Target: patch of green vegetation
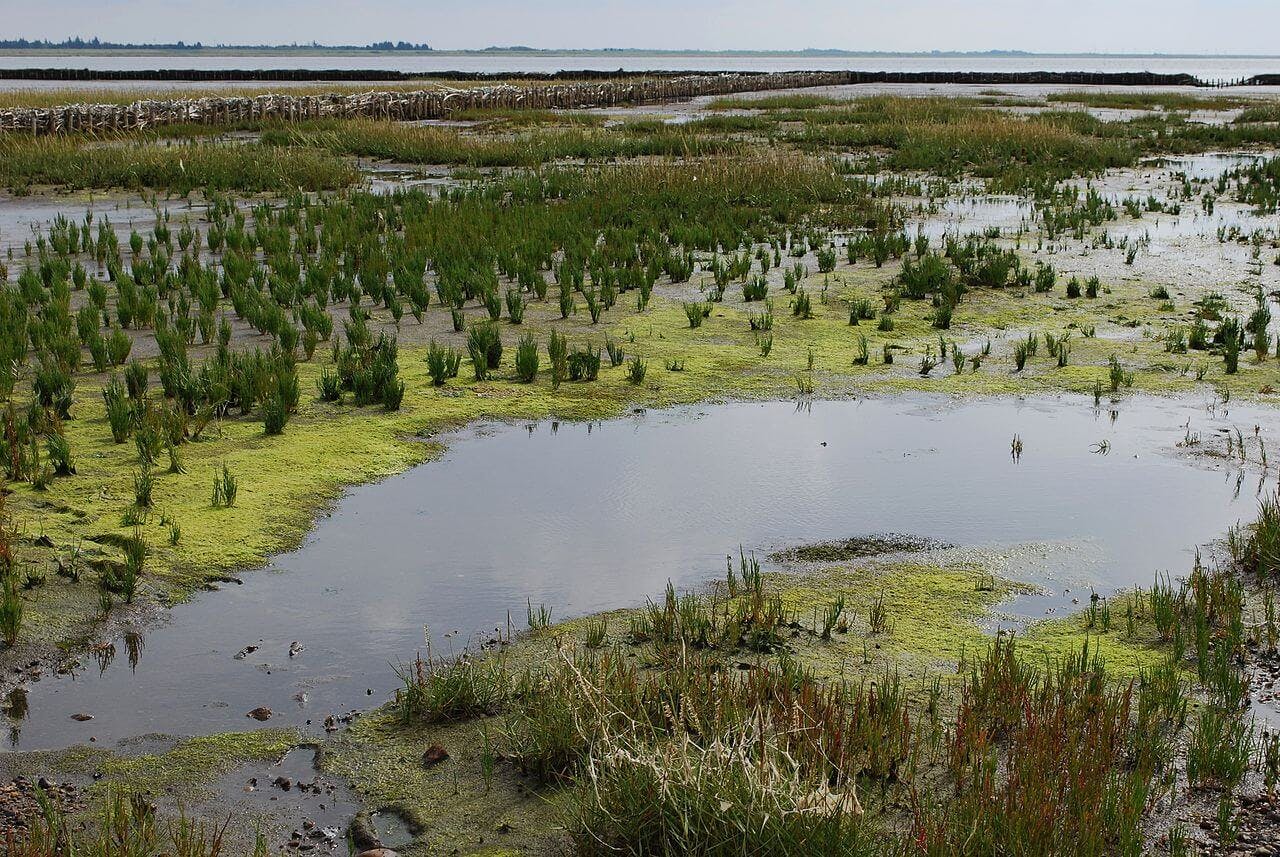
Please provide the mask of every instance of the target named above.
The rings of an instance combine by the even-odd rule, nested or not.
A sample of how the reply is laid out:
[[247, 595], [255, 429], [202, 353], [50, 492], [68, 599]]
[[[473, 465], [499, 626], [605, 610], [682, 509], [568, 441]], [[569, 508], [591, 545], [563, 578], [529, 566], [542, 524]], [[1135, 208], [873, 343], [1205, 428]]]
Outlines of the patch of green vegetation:
[[844, 109], [812, 112], [799, 117], [807, 126], [791, 138], [805, 148], [838, 148], [842, 150], [888, 149], [889, 153], [881, 166], [895, 170], [920, 170], [948, 177], [968, 173], [992, 180], [996, 189], [1016, 190], [1135, 163], [1137, 150], [1125, 141], [1083, 126], [1078, 116], [1047, 114], [1021, 116], [956, 99], [883, 97], [863, 99]]
[[793, 642], [800, 663], [831, 679], [858, 673], [873, 674], [886, 668], [900, 668], [907, 676], [952, 671], [966, 653], [981, 652], [990, 640], [983, 627], [998, 603], [1018, 594], [1032, 594], [1036, 588], [992, 576], [973, 564], [929, 565], [909, 561], [876, 562], [828, 567], [793, 580], [786, 575], [769, 581], [778, 587], [784, 602], [805, 627], [814, 628], [813, 618], [836, 597], [843, 597], [849, 620], [849, 633], [833, 635], [830, 641], [800, 639]]
[[166, 189], [182, 195], [197, 190], [231, 190], [243, 192], [284, 191], [300, 187], [331, 191], [352, 184], [358, 175], [350, 164], [319, 151], [253, 145], [210, 143], [188, 143], [164, 145], [132, 142], [126, 137], [117, 143], [93, 142], [77, 137], [28, 138], [10, 135], [0, 141], [0, 185], [22, 192], [41, 185], [73, 190], [88, 189]]
[[1089, 107], [1128, 110], [1146, 110], [1185, 111], [1199, 110], [1224, 111], [1257, 103], [1252, 99], [1240, 98], [1229, 96], [1205, 96], [1179, 92], [1157, 91], [1069, 91], [1047, 94], [1044, 99], [1049, 102], [1081, 104]]
[[[1136, 773], [1117, 757], [1035, 808], [1003, 803], [1003, 815], [1048, 812], [1069, 828], [1086, 822], [1092, 800], [1078, 801], [1074, 791], [1116, 787], [1112, 774], [1138, 777], [1123, 788], [1148, 788], [1170, 758], [1165, 740], [1187, 728], [1187, 701], [1196, 671], [1210, 689], [1232, 678], [1212, 672], [1207, 648], [1190, 658], [1169, 638], [1207, 621], [1228, 635], [1242, 604], [1232, 572], [1195, 571], [1180, 589], [1158, 580], [1154, 588], [1095, 600], [1076, 616], [1031, 624], [1017, 639], [983, 631], [1001, 600], [1035, 591], [972, 566], [872, 562], [826, 568], [801, 575], [766, 575], [745, 555], [707, 595], [669, 593], [648, 607], [581, 619], [532, 632], [489, 660], [512, 679], [508, 699], [479, 719], [438, 721], [418, 702], [440, 676], [439, 688], [482, 679], [472, 667], [430, 662], [406, 682], [406, 695], [337, 740], [327, 765], [353, 778], [374, 805], [398, 811], [419, 826], [419, 847], [434, 849], [443, 839], [477, 848], [493, 839], [521, 853], [551, 853], [572, 844], [590, 850], [604, 840], [635, 854], [651, 836], [699, 851], [725, 834], [698, 809], [707, 793], [696, 782], [714, 783], [718, 819], [755, 805], [727, 795], [807, 805], [813, 788], [790, 779], [812, 745], [775, 737], [766, 725], [774, 714], [826, 735], [823, 754], [834, 778], [826, 813], [801, 832], [768, 820], [744, 826], [783, 853], [805, 853], [833, 822], [855, 853], [893, 853], [886, 843], [913, 838], [922, 824], [953, 824], [1004, 779], [965, 779], [953, 794], [939, 737], [953, 750], [964, 749], [968, 717], [993, 717], [1015, 732], [1059, 719], [1026, 718], [1026, 705], [1047, 705], [1047, 697], [1025, 691], [1047, 681], [1058, 704], [1070, 705], [1077, 679], [1093, 688], [1078, 715], [1093, 728], [1118, 729], [1135, 753], [1160, 753], [1161, 765], [1139, 764]], [[750, 712], [753, 770], [784, 746], [791, 760], [758, 779], [738, 782], [740, 759], [712, 739], [735, 733], [741, 712]], [[1057, 777], [1058, 764], [1091, 766], [1054, 727], [1045, 744], [1028, 734], [1013, 739]], [[1144, 841], [1143, 814], [1128, 813], [1122, 823], [1088, 828], [1097, 842]], [[901, 787], [940, 796], [928, 813], [902, 812], [890, 793]], [[981, 816], [965, 829], [998, 843], [1010, 841], [1003, 825]], [[433, 744], [447, 749], [449, 760], [424, 768], [418, 757]], [[1000, 739], [990, 752], [1018, 752]], [[651, 775], [668, 784], [666, 789], [647, 788]], [[852, 751], [848, 766], [832, 754]], [[674, 812], [684, 823], [666, 823], [666, 812]]]
[[847, 539], [799, 546], [772, 554], [769, 558], [776, 562], [833, 563], [890, 553], [923, 551], [947, 546], [922, 537], [908, 534], [883, 534], [854, 537]]
[[[399, 814], [416, 833], [415, 847], [426, 853], [451, 852], [490, 855], [500, 853], [530, 854], [555, 853], [566, 845], [562, 824], [571, 794], [568, 789], [539, 786], [509, 775], [502, 763], [492, 757], [501, 726], [497, 718], [483, 718], [455, 724], [405, 725], [395, 711], [383, 709], [357, 720], [347, 732], [326, 744], [320, 761], [325, 771], [350, 781], [370, 809]], [[424, 752], [435, 744], [444, 749], [449, 758], [427, 767], [423, 763]]]
[[562, 159], [602, 160], [662, 156], [693, 156], [728, 153], [738, 148], [732, 141], [695, 134], [683, 128], [659, 123], [628, 122], [608, 130], [555, 130], [515, 136], [478, 135], [447, 127], [407, 125], [372, 121], [333, 122], [278, 127], [263, 131], [262, 142], [280, 147], [324, 150], [335, 154], [360, 156], [418, 164], [451, 164], [479, 167], [533, 166]]
[[1262, 104], [1252, 104], [1244, 108], [1233, 120], [1237, 123], [1243, 123], [1280, 122], [1280, 103], [1274, 102], [1269, 102]]
[[743, 110], [810, 110], [847, 104], [846, 100], [806, 93], [787, 94], [752, 97], [738, 96], [717, 98], [708, 103], [708, 109], [714, 111]]
[[215, 734], [175, 741], [171, 747], [160, 752], [132, 755], [84, 744], [58, 751], [31, 751], [7, 753], [0, 762], [5, 777], [26, 776], [33, 780], [54, 770], [61, 775], [94, 780], [89, 796], [100, 799], [111, 789], [162, 797], [171, 802], [194, 803], [207, 799], [214, 794], [212, 788], [222, 776], [244, 765], [254, 762], [274, 762], [298, 744], [299, 736], [295, 731], [286, 729], [263, 729], [248, 732]]
[[212, 794], [210, 788], [218, 778], [248, 763], [275, 761], [298, 744], [299, 736], [295, 731], [284, 729], [264, 729], [239, 733], [223, 733], [184, 739], [171, 749], [161, 753], [132, 756], [116, 756], [100, 763], [99, 770], [103, 775], [97, 787], [101, 789], [113, 784], [128, 790], [175, 796], [188, 801], [206, 798]]

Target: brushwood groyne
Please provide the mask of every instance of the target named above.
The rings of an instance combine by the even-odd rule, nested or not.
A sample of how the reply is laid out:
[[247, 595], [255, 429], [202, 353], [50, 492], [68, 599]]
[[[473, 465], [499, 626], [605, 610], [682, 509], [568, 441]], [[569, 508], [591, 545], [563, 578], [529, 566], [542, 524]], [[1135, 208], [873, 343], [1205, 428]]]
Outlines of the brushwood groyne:
[[143, 99], [130, 103], [81, 103], [0, 110], [0, 131], [40, 134], [126, 131], [178, 124], [221, 125], [265, 121], [295, 121], [326, 118], [365, 118], [398, 121], [441, 119], [463, 109], [574, 109], [656, 103], [743, 92], [861, 84], [949, 84], [1004, 85], [1033, 84], [1141, 86], [1232, 86], [1280, 84], [1280, 76], [1266, 75], [1235, 81], [1204, 81], [1187, 74], [1056, 72], [891, 72], [823, 71], [696, 73], [652, 73], [588, 71], [506, 75], [447, 72], [418, 74], [376, 70], [160, 70], [0, 69], [0, 78], [38, 80], [314, 82], [381, 83], [441, 80], [479, 82], [487, 85], [451, 86], [439, 83], [416, 90], [393, 90], [356, 93], [274, 94], [167, 99]]

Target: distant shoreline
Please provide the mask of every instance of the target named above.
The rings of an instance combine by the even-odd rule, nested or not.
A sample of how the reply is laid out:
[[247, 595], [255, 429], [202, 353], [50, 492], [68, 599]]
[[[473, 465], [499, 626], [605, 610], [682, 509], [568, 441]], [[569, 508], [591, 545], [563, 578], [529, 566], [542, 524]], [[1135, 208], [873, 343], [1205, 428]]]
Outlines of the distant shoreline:
[[71, 56], [153, 56], [176, 57], [205, 56], [428, 56], [432, 57], [469, 56], [513, 57], [532, 56], [557, 57], [708, 57], [781, 58], [804, 57], [824, 58], [1007, 59], [1145, 59], [1168, 60], [1190, 59], [1269, 60], [1280, 59], [1280, 54], [1236, 54], [1072, 52], [1050, 53], [1011, 51], [931, 51], [909, 52], [811, 49], [787, 51], [618, 49], [559, 49], [501, 48], [437, 50], [433, 49], [381, 49], [354, 47], [316, 46], [158, 47], [139, 46], [63, 48], [0, 48], [0, 56], [64, 57]]

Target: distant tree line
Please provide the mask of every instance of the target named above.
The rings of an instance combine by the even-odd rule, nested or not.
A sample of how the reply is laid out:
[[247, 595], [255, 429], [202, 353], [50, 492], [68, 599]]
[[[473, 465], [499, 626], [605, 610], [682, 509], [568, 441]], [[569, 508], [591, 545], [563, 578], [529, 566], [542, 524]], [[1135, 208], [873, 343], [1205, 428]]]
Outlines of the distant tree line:
[[42, 39], [0, 39], [0, 50], [103, 50], [137, 49], [182, 51], [187, 50], [194, 51], [212, 48], [245, 50], [296, 49], [302, 48], [326, 50], [430, 51], [430, 44], [420, 43], [383, 41], [364, 45], [324, 45], [314, 42], [309, 43], [242, 45], [225, 44], [207, 45], [201, 42], [187, 43], [181, 40], [173, 43], [128, 43], [105, 41], [98, 38], [85, 39], [80, 37], [71, 37], [59, 42]]

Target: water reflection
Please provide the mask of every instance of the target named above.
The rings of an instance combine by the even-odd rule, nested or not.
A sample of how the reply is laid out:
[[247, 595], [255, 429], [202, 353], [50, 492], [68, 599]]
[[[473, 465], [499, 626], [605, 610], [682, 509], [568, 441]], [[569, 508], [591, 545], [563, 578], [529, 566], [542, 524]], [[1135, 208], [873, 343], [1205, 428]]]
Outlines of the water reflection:
[[[1213, 401], [1169, 401], [1131, 397], [1096, 409], [1089, 397], [955, 401], [946, 397], [916, 396], [895, 399], [731, 404], [634, 413], [613, 421], [582, 424], [557, 421], [485, 427], [455, 435], [444, 459], [349, 493], [301, 546], [233, 586], [176, 607], [144, 638], [137, 628], [92, 654], [98, 668], [30, 684], [32, 710], [14, 741], [32, 750], [97, 739], [100, 744], [151, 732], [182, 734], [282, 726], [316, 729], [384, 699], [396, 685], [391, 664], [408, 661], [422, 648], [424, 624], [438, 644], [455, 652], [500, 634], [508, 616], [523, 620], [531, 605], [552, 607], [556, 620], [642, 603], [666, 586], [695, 587], [723, 574], [725, 550], [769, 551], [800, 544], [885, 532], [907, 533], [1025, 560], [1011, 573], [1036, 583], [1108, 594], [1118, 587], [1148, 584], [1155, 573], [1189, 569], [1194, 549], [1254, 514], [1256, 499], [1249, 491], [1264, 431], [1247, 437], [1249, 462], [1204, 453], [1237, 427], [1277, 425], [1273, 411]], [[1030, 599], [1010, 606], [1028, 616], [1041, 615], [1056, 602]], [[261, 705], [274, 713], [265, 725], [245, 715]], [[1189, 432], [1201, 435], [1200, 445], [1182, 446]]]

